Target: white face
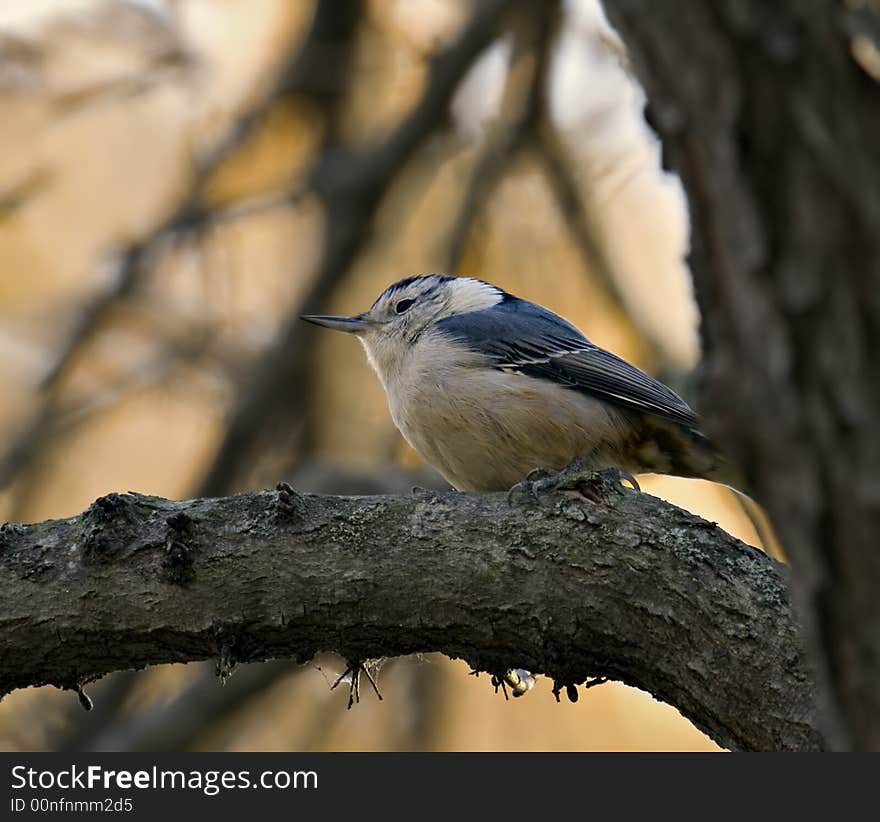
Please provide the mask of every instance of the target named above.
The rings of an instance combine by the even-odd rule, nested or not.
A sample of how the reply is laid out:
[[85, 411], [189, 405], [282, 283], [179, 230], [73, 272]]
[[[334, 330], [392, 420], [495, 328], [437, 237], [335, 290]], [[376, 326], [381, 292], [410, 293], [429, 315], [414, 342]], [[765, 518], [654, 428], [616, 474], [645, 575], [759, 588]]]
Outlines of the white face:
[[359, 335], [365, 344], [403, 342], [414, 342], [428, 326], [446, 317], [485, 309], [497, 304], [504, 298], [504, 292], [489, 284], [472, 278], [453, 278], [439, 275], [403, 279], [384, 290], [369, 310], [353, 317], [309, 316], [303, 318], [318, 325]]
[[371, 336], [378, 335], [395, 338], [413, 339], [419, 337], [426, 327], [448, 316], [484, 309], [497, 304], [503, 297], [503, 292], [489, 284], [472, 278], [451, 278], [437, 275], [405, 279], [391, 286], [382, 293], [371, 308], [361, 316], [371, 324], [364, 333], [368, 340]]
[[371, 308], [362, 315], [372, 323], [365, 335], [367, 339], [379, 335], [391, 337], [408, 337], [419, 332], [429, 323], [438, 319], [446, 304], [448, 285], [446, 281], [433, 277], [422, 277], [403, 280], [392, 285], [379, 296]]
[[390, 286], [380, 295], [370, 309], [353, 317], [307, 316], [302, 318], [316, 324], [356, 335], [365, 349], [368, 359], [387, 389], [404, 367], [414, 347], [420, 338], [430, 338], [429, 330], [435, 323], [447, 317], [482, 310], [498, 304], [505, 298], [505, 293], [494, 286], [476, 279], [430, 275], [405, 279]]

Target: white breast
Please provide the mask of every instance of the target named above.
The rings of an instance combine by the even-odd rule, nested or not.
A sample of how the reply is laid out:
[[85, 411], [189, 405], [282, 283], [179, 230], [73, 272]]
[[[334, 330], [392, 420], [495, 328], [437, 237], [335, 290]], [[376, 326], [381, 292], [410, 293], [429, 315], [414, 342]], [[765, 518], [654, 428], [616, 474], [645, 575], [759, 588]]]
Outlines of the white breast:
[[426, 335], [408, 351], [402, 362], [389, 358], [388, 352], [366, 345], [369, 356], [387, 391], [393, 421], [412, 447], [458, 490], [478, 491], [507, 490], [535, 467], [558, 471], [578, 456], [593, 454], [596, 468], [615, 463], [616, 447], [627, 432], [627, 421], [613, 408], [580, 393], [543, 380], [486, 367], [484, 358], [441, 335]]

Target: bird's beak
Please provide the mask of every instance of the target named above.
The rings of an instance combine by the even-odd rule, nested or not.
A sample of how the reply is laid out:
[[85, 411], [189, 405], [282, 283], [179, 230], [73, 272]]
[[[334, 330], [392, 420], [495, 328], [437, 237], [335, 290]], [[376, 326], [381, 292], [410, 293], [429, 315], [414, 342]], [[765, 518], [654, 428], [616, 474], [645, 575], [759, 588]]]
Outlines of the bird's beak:
[[345, 332], [358, 334], [364, 332], [374, 325], [373, 321], [361, 315], [351, 317], [335, 316], [309, 315], [301, 315], [301, 319], [311, 323], [331, 329]]

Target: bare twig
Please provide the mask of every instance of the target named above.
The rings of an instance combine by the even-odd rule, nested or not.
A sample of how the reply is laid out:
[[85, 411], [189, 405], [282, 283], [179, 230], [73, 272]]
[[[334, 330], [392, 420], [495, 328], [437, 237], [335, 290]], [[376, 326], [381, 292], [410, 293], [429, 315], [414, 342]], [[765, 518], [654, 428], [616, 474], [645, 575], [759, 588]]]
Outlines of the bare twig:
[[[71, 360], [82, 348], [114, 305], [131, 295], [149, 269], [150, 256], [171, 237], [199, 229], [211, 221], [214, 210], [201, 205], [202, 188], [211, 176], [245, 140], [281, 95], [308, 94], [313, 88], [313, 75], [306, 70], [316, 59], [313, 52], [324, 50], [324, 38], [330, 34], [337, 37], [344, 31], [351, 36], [357, 21], [357, 13], [353, 17], [331, 12], [329, 2], [318, 3], [314, 22], [301, 47], [291, 50], [290, 58], [281, 71], [284, 80], [276, 83], [269, 92], [234, 123], [215, 148], [197, 163], [197, 171], [182, 202], [147, 238], [130, 246], [119, 255], [119, 271], [112, 279], [111, 287], [86, 308], [79, 323], [53, 366], [42, 380], [42, 387], [47, 388], [54, 384], [65, 370]], [[221, 210], [221, 219], [233, 215], [235, 210]], [[357, 11], [360, 4], [347, 2], [344, 7]]]
[[204, 206], [201, 201], [203, 187], [217, 168], [240, 146], [280, 96], [298, 94], [313, 95], [322, 99], [328, 90], [315, 84], [313, 67], [317, 59], [315, 52], [324, 53], [326, 36], [334, 39], [338, 48], [343, 48], [338, 38], [352, 37], [360, 14], [360, 2], [345, 3], [346, 14], [338, 13], [341, 5], [325, 1], [318, 4], [312, 26], [301, 47], [292, 49], [290, 58], [280, 71], [280, 77], [267, 94], [233, 125], [217, 147], [200, 163], [184, 198], [169, 216], [147, 237], [130, 245], [118, 254], [107, 288], [87, 302], [55, 359], [41, 380], [44, 401], [0, 459], [0, 488], [7, 486], [19, 473], [39, 457], [45, 440], [43, 434], [52, 427], [63, 405], [54, 391], [72, 365], [82, 354], [118, 305], [135, 294], [155, 264], [155, 258], [173, 244], [201, 230], [215, 219], [223, 220], [248, 214], [263, 207], [276, 207], [293, 201], [298, 194], [282, 193], [263, 203], [247, 203], [240, 207], [243, 214], [237, 214], [235, 208], [217, 209]]
[[[535, 152], [558, 208], [585, 266], [598, 286], [623, 317], [634, 323], [602, 243], [601, 233], [577, 181], [577, 175], [550, 114], [547, 96], [547, 78], [554, 39], [557, 32], [559, 13], [557, 3], [522, 7], [513, 27], [514, 37], [512, 54], [503, 97], [500, 120], [490, 134], [475, 164], [448, 242], [447, 268], [454, 273], [459, 264], [474, 220], [481, 206], [504, 173], [510, 162], [521, 149], [528, 148]], [[637, 329], [647, 335], [646, 329]]]
[[542, 103], [551, 43], [555, 30], [559, 11], [557, 2], [538, 4], [530, 4], [519, 7], [511, 23], [512, 43], [510, 62], [501, 103], [499, 121], [491, 128], [484, 145], [474, 165], [448, 241], [446, 270], [452, 273], [457, 271], [473, 223], [482, 204], [491, 193], [532, 129]]
[[[57, 362], [44, 381], [44, 388], [51, 389], [117, 304], [137, 289], [149, 269], [142, 263], [146, 253], [161, 246], [167, 239], [190, 235], [216, 223], [248, 216], [270, 209], [292, 205], [302, 195], [302, 191], [282, 191], [232, 206], [209, 208], [201, 204], [202, 190], [213, 174], [264, 121], [271, 108], [288, 97], [303, 96], [316, 103], [325, 116], [324, 146], [332, 145], [337, 131], [337, 116], [352, 59], [354, 37], [362, 12], [362, 2], [351, 0], [341, 3], [319, 0], [310, 28], [301, 45], [293, 48], [268, 91], [237, 120], [215, 147], [198, 162], [194, 178], [182, 203], [147, 239], [130, 247], [123, 255], [121, 271], [112, 288], [87, 307], [79, 324], [62, 350]], [[33, 459], [35, 443], [44, 441], [42, 435], [57, 415], [57, 400], [48, 393], [43, 407], [31, 423], [8, 462], [10, 477], [22, 467], [22, 454]], [[334, 59], [321, 65], [331, 51]], [[3, 461], [0, 465], [0, 482], [3, 478]], [[134, 679], [127, 687], [136, 687]]]
[[536, 124], [533, 144], [554, 197], [586, 268], [623, 316], [629, 317], [624, 299], [604, 249], [599, 229], [594, 220], [577, 183], [577, 177], [558, 134], [546, 111]]
[[198, 492], [213, 496], [241, 484], [243, 472], [251, 465], [267, 442], [296, 454], [296, 444], [279, 441], [279, 434], [289, 431], [293, 420], [305, 431], [310, 342], [314, 329], [298, 320], [298, 314], [318, 312], [340, 282], [368, 238], [373, 218], [387, 188], [412, 154], [446, 115], [448, 104], [463, 75], [496, 32], [497, 21], [510, 0], [488, 0], [477, 5], [472, 17], [456, 40], [433, 60], [423, 96], [411, 114], [378, 146], [357, 150], [341, 150], [324, 153], [311, 178], [312, 189], [325, 205], [324, 256], [307, 297], [288, 320], [271, 349], [264, 356], [253, 381], [234, 410], [225, 437]]

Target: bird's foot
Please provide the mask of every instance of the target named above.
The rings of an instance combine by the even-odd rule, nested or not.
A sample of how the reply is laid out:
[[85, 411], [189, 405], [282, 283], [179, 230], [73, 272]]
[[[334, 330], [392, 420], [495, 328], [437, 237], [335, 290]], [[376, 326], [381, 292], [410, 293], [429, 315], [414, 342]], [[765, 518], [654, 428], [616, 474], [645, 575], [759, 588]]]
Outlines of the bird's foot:
[[612, 467], [595, 472], [591, 482], [588, 482], [588, 492], [592, 488], [596, 493], [596, 502], [607, 501], [610, 496], [630, 491], [641, 492], [640, 486], [635, 478], [628, 470]]
[[529, 473], [525, 479], [508, 490], [508, 504], [512, 504], [515, 495], [522, 494], [528, 501], [537, 502], [541, 493], [552, 492], [575, 492], [582, 497], [596, 503], [607, 503], [625, 489], [640, 491], [638, 483], [633, 475], [626, 470], [614, 467], [597, 470], [590, 467], [586, 459], [578, 458], [557, 474], [543, 469], [536, 469]]
[[335, 689], [342, 683], [347, 681], [349, 685], [349, 697], [347, 709], [351, 709], [354, 703], [360, 703], [360, 685], [361, 675], [365, 676], [372, 687], [379, 701], [383, 700], [382, 696], [370, 667], [374, 667], [377, 672], [381, 663], [380, 659], [360, 662], [348, 662], [348, 666], [332, 685], [331, 690]]
[[533, 492], [536, 496], [543, 492], [574, 492], [586, 499], [598, 504], [605, 504], [626, 490], [641, 491], [638, 483], [633, 475], [625, 470], [617, 468], [609, 468], [597, 470], [585, 467], [581, 461], [576, 460], [557, 474], [547, 477], [536, 482]]
[[554, 476], [553, 472], [543, 468], [535, 468], [528, 473], [524, 480], [517, 483], [510, 488], [507, 495], [507, 499], [508, 505], [512, 505], [514, 496], [518, 494], [524, 495], [530, 502], [537, 502], [538, 498], [539, 483], [540, 483]]

